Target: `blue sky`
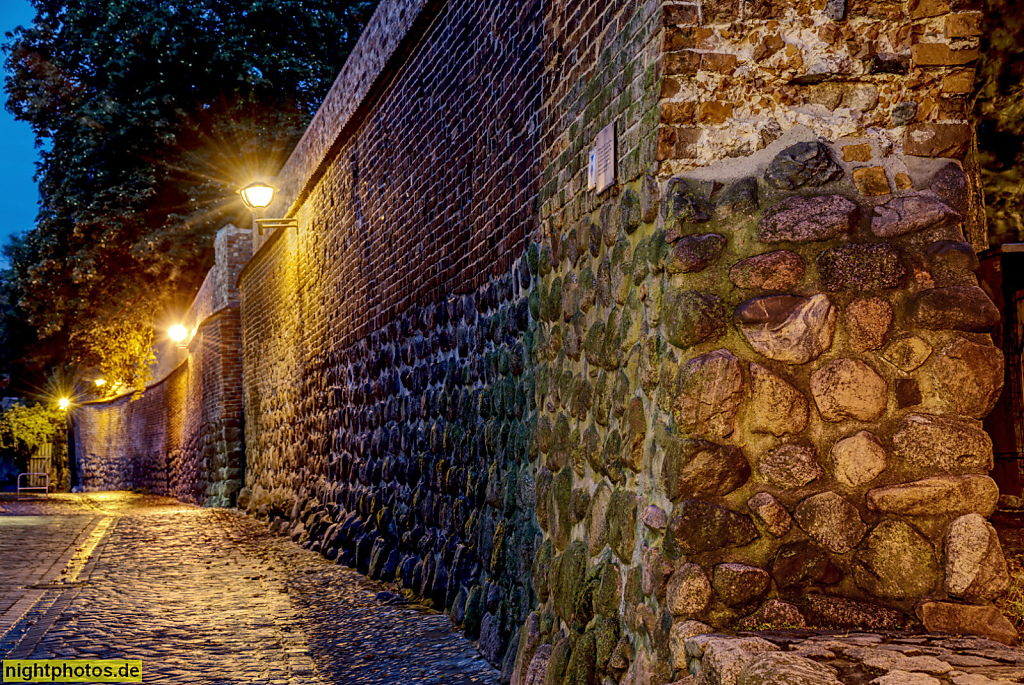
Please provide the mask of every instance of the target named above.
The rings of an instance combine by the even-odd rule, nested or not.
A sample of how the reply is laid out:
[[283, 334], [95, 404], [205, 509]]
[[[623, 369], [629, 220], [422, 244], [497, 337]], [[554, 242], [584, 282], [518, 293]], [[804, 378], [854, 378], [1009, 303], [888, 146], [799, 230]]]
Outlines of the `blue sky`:
[[[9, 234], [25, 232], [33, 227], [38, 208], [38, 188], [33, 179], [37, 154], [31, 129], [27, 123], [17, 121], [3, 108], [0, 114], [0, 183], [5, 196], [4, 207], [5, 218], [0, 224], [0, 243], [6, 243]], [[34, 11], [28, 0], [0, 0], [0, 36], [20, 25], [28, 25], [34, 16]], [[0, 95], [0, 102], [6, 102], [6, 95]]]

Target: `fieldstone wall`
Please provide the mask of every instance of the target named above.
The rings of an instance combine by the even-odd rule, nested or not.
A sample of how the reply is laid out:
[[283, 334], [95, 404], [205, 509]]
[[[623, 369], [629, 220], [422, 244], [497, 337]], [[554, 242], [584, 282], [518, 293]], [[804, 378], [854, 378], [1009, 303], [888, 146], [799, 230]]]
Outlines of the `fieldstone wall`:
[[[219, 230], [215, 239], [215, 263], [181, 322], [194, 332], [184, 359], [175, 366], [165, 359], [159, 368], [171, 367], [164, 377], [147, 387], [139, 398], [129, 394], [108, 401], [87, 403], [73, 408], [76, 456], [82, 486], [86, 490], [132, 489], [171, 495], [181, 500], [207, 506], [234, 506], [242, 481], [243, 453], [241, 329], [236, 278], [251, 255], [251, 231], [229, 225]], [[176, 355], [178, 350], [170, 346], [164, 351]]]
[[[239, 504], [303, 544], [445, 609], [512, 683], [669, 683], [687, 673], [686, 639], [713, 630], [775, 626], [906, 627], [985, 634], [1012, 642], [1014, 631], [991, 604], [1009, 582], [998, 539], [987, 521], [1000, 493], [990, 477], [993, 444], [980, 425], [1002, 391], [1003, 357], [989, 335], [1000, 316], [974, 275], [986, 234], [966, 112], [982, 16], [964, 2], [948, 3], [650, 2], [415, 5], [398, 23], [376, 21], [338, 82], [353, 84], [355, 103], [337, 88], [285, 169], [280, 212], [297, 224], [257, 239], [260, 248], [241, 276], [248, 471]], [[615, 123], [617, 184], [601, 195], [587, 188], [587, 159], [598, 130]], [[406, 4], [384, 2], [377, 17], [397, 16]], [[418, 43], [400, 51], [416, 26]]]

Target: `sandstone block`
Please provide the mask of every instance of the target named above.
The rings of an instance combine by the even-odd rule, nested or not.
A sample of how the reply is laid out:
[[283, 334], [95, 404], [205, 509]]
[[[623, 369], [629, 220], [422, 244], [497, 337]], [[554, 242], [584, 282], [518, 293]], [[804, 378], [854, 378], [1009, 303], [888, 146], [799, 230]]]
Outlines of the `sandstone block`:
[[811, 374], [810, 387], [813, 397], [823, 420], [835, 422], [851, 419], [862, 421], [876, 421], [884, 414], [888, 398], [888, 389], [885, 380], [868, 365], [860, 360], [838, 358]]
[[767, 492], [760, 492], [749, 499], [747, 505], [754, 517], [761, 521], [770, 534], [776, 537], [782, 537], [790, 530], [792, 523], [791, 516], [776, 498]]
[[1002, 351], [994, 346], [977, 344], [959, 337], [939, 354], [932, 369], [935, 386], [941, 398], [959, 414], [980, 419], [991, 411], [999, 397], [1004, 381], [1003, 365], [1004, 359]]
[[875, 196], [886, 195], [891, 192], [889, 184], [884, 167], [864, 167], [853, 170], [852, 176], [855, 184], [862, 195], [870, 197]]
[[852, 301], [845, 309], [845, 319], [851, 347], [858, 351], [872, 350], [882, 348], [893, 319], [891, 304], [882, 298], [863, 298]]
[[750, 372], [752, 381], [750, 405], [751, 430], [755, 432], [764, 432], [779, 436], [789, 433], [799, 433], [806, 428], [809, 410], [808, 400], [802, 393], [781, 377], [757, 363], [750, 363]]
[[802, 196], [790, 197], [766, 211], [759, 221], [757, 231], [758, 239], [764, 243], [791, 242], [803, 243], [828, 240], [850, 232], [855, 222], [858, 210], [857, 204], [837, 194], [807, 198]]
[[808, 298], [787, 295], [767, 296], [748, 300], [737, 308], [734, 318], [741, 332], [754, 350], [771, 359], [789, 364], [803, 364], [816, 358], [831, 347], [835, 324], [836, 312], [827, 296], [821, 294]]
[[911, 46], [911, 54], [913, 62], [916, 66], [960, 66], [968, 64], [977, 60], [980, 54], [978, 48], [971, 48], [955, 50], [946, 44], [936, 43], [919, 43]]
[[797, 507], [794, 513], [794, 517], [803, 530], [816, 542], [825, 548], [837, 554], [843, 554], [851, 550], [860, 542], [867, 530], [856, 508], [845, 499], [833, 492], [823, 492], [805, 499]]
[[935, 227], [959, 224], [964, 218], [933, 191], [924, 191], [918, 194], [894, 198], [885, 204], [875, 207], [871, 224], [872, 233], [880, 237], [895, 237]]
[[676, 394], [672, 409], [673, 416], [680, 427], [695, 434], [721, 438], [732, 434], [743, 393], [743, 376], [739, 359], [723, 348], [692, 359], [681, 366], [677, 375]]
[[737, 262], [730, 270], [730, 278], [737, 287], [782, 291], [789, 290], [802, 280], [805, 273], [805, 266], [802, 258], [796, 253], [784, 249], [754, 256]]
[[892, 440], [894, 457], [912, 465], [946, 474], [986, 473], [992, 466], [992, 442], [988, 434], [970, 422], [922, 414], [910, 414], [898, 423]]
[[793, 488], [805, 486], [825, 473], [817, 461], [817, 456], [813, 447], [796, 444], [785, 444], [771, 451], [763, 457], [758, 465], [758, 472], [761, 478], [771, 484], [780, 487]]
[[885, 449], [877, 437], [867, 431], [860, 431], [853, 435], [837, 441], [832, 448], [830, 455], [836, 480], [847, 487], [855, 488], [868, 483], [885, 470], [887, 463]]
[[966, 153], [972, 136], [972, 128], [966, 124], [921, 123], [908, 125], [906, 131], [904, 141], [904, 150], [906, 154], [927, 157], [945, 157], [960, 158]]

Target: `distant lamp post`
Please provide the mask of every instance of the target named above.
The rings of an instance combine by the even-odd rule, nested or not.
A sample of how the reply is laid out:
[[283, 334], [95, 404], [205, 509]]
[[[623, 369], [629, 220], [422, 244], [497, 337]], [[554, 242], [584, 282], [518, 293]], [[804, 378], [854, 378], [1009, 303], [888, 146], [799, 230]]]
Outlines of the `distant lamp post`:
[[58, 403], [61, 410], [66, 410], [70, 407], [70, 399], [66, 397], [60, 398]]
[[94, 384], [98, 387], [103, 387], [107, 382], [104, 378], [99, 378], [94, 380]]
[[180, 347], [186, 347], [189, 336], [189, 330], [184, 326], [180, 324], [175, 324], [168, 329], [168, 337], [175, 342]]

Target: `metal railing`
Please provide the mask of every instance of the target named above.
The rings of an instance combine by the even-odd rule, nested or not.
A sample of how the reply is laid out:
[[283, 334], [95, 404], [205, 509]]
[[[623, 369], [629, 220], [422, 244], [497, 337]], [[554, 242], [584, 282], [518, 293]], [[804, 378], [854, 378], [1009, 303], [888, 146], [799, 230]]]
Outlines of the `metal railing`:
[[[41, 492], [44, 497], [48, 496], [49, 488], [49, 473], [27, 472], [18, 475], [17, 486], [17, 501], [22, 501], [22, 493], [30, 493], [37, 494]], [[41, 482], [45, 483], [42, 486], [37, 484]], [[23, 486], [23, 478], [27, 480]]]

